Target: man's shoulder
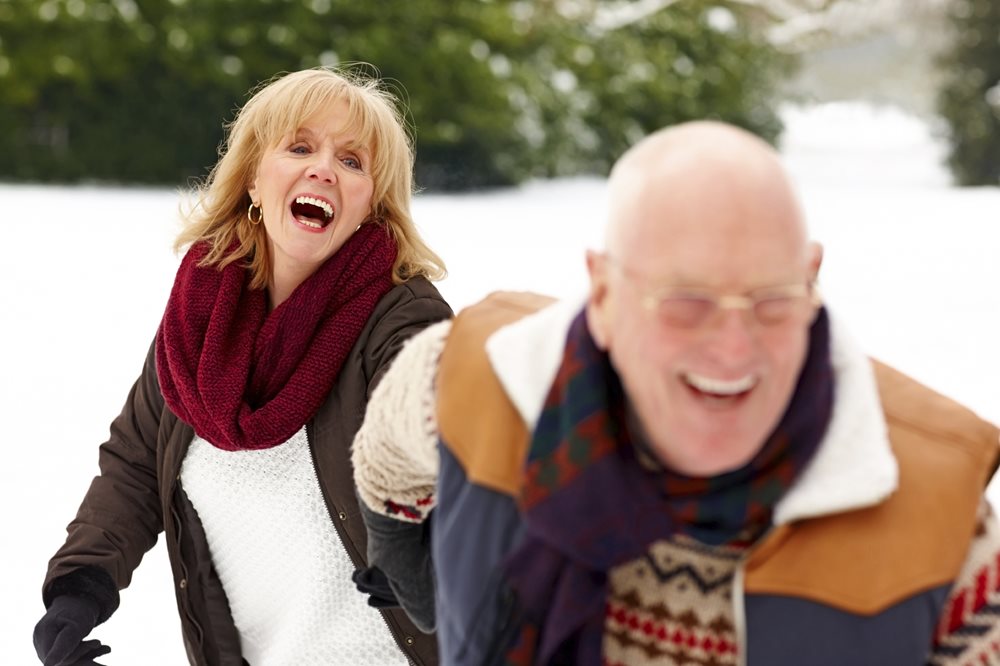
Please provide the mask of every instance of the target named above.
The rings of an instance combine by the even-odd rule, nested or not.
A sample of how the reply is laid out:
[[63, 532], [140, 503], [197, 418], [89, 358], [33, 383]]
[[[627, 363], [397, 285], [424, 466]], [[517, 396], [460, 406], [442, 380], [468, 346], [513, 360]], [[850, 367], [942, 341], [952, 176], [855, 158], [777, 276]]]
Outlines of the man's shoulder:
[[528, 428], [494, 369], [487, 348], [487, 341], [497, 331], [542, 309], [555, 301], [550, 297], [528, 292], [494, 292], [479, 302], [461, 311], [454, 321], [439, 363], [437, 393], [437, 420], [442, 441], [464, 469], [469, 480], [508, 494], [516, 494], [520, 484], [521, 465], [528, 442]]
[[995, 468], [1000, 434], [996, 428], [962, 406], [892, 368], [876, 361], [873, 367], [892, 452], [899, 465], [899, 482], [895, 492], [870, 507], [798, 521], [778, 528], [755, 551], [747, 567], [747, 589], [749, 593], [789, 595], [804, 598], [863, 615], [875, 614], [917, 593], [954, 582], [965, 560], [974, 534], [985, 487]]
[[1000, 430], [964, 406], [924, 385], [896, 369], [877, 361], [872, 361], [883, 412], [890, 431], [896, 433], [897, 440], [901, 437], [918, 439], [922, 442], [952, 447], [971, 457], [977, 466], [992, 473], [997, 463], [997, 455], [1000, 451]]
[[554, 303], [555, 299], [549, 296], [532, 292], [495, 291], [476, 303], [461, 310], [456, 318], [454, 332], [459, 331], [458, 336], [465, 337], [468, 342], [478, 341], [482, 345], [488, 337], [501, 328], [538, 311]]

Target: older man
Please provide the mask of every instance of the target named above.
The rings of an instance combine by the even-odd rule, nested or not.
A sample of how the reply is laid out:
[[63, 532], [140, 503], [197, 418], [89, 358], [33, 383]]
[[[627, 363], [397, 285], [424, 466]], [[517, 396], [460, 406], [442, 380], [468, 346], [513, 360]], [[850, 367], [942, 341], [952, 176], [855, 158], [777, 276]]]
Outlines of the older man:
[[[999, 663], [1000, 533], [982, 492], [997, 463], [998, 429], [949, 400], [865, 356], [821, 303], [816, 288], [822, 249], [808, 240], [799, 206], [775, 152], [756, 137], [721, 123], [698, 122], [655, 133], [626, 153], [612, 172], [606, 249], [586, 257], [591, 286], [586, 304], [554, 303], [526, 294], [496, 294], [413, 340], [378, 389], [355, 447], [356, 476], [371, 534], [370, 551], [407, 609], [431, 625], [431, 588], [436, 587], [436, 623], [444, 664], [636, 664], [871, 665]], [[435, 586], [421, 538], [422, 522], [436, 502], [431, 538]]]

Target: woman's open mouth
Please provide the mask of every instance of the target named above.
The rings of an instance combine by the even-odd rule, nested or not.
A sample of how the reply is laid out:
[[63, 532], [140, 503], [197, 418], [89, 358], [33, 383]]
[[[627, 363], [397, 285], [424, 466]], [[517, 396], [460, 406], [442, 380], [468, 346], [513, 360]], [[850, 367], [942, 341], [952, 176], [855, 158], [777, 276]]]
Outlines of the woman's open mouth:
[[322, 230], [333, 221], [335, 212], [332, 204], [319, 198], [308, 196], [299, 196], [293, 202], [291, 206], [292, 215], [299, 223], [308, 228], [318, 230]]

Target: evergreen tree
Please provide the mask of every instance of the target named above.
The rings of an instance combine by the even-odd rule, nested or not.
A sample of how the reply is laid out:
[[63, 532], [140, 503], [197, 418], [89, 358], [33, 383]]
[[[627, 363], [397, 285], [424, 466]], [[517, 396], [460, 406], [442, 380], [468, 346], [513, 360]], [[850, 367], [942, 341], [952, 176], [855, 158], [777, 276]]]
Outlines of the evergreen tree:
[[223, 137], [223, 125], [253, 86], [278, 72], [325, 64], [368, 62], [396, 89], [406, 104], [417, 143], [417, 185], [430, 189], [462, 189], [513, 184], [528, 178], [583, 173], [603, 174], [625, 147], [657, 127], [690, 118], [715, 117], [737, 123], [772, 140], [781, 129], [773, 110], [775, 90], [783, 60], [746, 21], [746, 5], [738, 0], [677, 0], [643, 16], [629, 18], [627, 10], [650, 3], [588, 0], [384, 0], [378, 3], [335, 0], [0, 0], [0, 155], [0, 179], [70, 182], [87, 181], [178, 184], [205, 174]]
[[954, 34], [953, 48], [941, 60], [948, 78], [939, 95], [938, 106], [949, 127], [950, 151], [949, 164], [958, 182], [964, 185], [1000, 185], [1000, 0], [954, 0], [950, 13]]

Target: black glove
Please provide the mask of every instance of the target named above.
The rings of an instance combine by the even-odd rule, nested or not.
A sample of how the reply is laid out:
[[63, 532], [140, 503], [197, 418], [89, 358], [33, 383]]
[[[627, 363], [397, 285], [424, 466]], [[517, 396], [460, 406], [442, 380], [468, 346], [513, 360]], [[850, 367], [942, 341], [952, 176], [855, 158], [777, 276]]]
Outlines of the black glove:
[[368, 595], [368, 605], [375, 608], [394, 608], [400, 606], [385, 574], [378, 567], [370, 567], [357, 570], [351, 576], [359, 592]]
[[93, 660], [110, 652], [110, 648], [101, 644], [98, 640], [83, 641], [96, 625], [99, 613], [98, 603], [88, 597], [63, 595], [54, 598], [46, 613], [36, 625], [33, 634], [33, 640], [37, 655], [45, 666], [101, 666]]

